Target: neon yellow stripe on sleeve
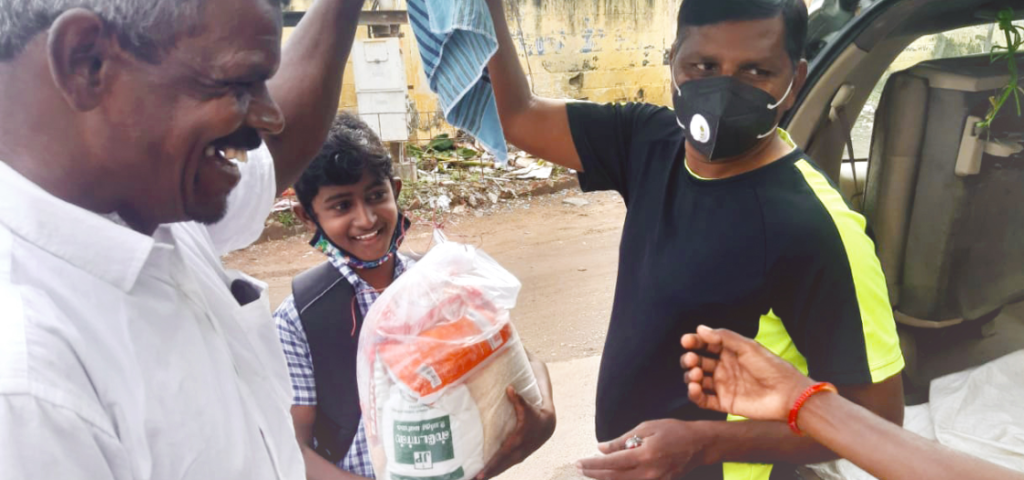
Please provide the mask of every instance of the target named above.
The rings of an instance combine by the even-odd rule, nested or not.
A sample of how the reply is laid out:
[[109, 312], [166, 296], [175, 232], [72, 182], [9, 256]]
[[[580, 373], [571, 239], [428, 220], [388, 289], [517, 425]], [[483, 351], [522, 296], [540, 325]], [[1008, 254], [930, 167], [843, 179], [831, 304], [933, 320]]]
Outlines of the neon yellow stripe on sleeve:
[[901, 372], [905, 365], [900, 347], [885, 280], [873, 243], [866, 233], [866, 219], [849, 208], [839, 193], [822, 174], [805, 160], [799, 160], [796, 165], [809, 185], [830, 215], [839, 233], [849, 261], [863, 328], [867, 359], [874, 383], [879, 383]]

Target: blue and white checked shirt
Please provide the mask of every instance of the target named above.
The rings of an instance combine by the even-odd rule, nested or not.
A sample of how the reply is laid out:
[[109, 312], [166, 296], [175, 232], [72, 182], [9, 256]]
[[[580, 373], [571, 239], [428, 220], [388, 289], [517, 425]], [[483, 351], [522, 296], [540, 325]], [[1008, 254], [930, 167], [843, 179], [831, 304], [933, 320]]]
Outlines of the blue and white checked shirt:
[[[294, 393], [293, 405], [313, 406], [317, 405], [313, 363], [304, 329], [294, 303], [294, 298], [291, 294], [281, 305], [274, 314], [279, 335], [287, 363]], [[371, 479], [376, 478], [374, 472], [364, 427], [361, 421], [349, 452], [337, 465], [342, 470]], [[355, 273], [353, 269], [332, 257], [330, 261], [354, 288], [358, 305], [364, 318], [374, 301], [381, 295]], [[416, 263], [398, 253], [395, 268], [395, 279]]]

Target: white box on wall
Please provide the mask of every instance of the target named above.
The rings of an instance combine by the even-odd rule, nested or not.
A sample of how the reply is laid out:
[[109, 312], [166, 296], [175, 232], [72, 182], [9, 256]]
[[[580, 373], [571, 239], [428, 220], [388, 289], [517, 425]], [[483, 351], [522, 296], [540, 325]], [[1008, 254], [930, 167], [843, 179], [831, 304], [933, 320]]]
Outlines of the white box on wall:
[[378, 38], [358, 41], [353, 50], [353, 63], [359, 116], [380, 136], [382, 141], [408, 141], [407, 84], [405, 67], [398, 38]]

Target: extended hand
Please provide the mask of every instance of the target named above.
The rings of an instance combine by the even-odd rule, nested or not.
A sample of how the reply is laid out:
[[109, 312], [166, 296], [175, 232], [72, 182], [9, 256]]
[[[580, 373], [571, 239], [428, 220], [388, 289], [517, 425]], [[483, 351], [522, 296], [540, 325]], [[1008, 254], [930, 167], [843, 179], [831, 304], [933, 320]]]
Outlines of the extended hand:
[[[704, 464], [702, 456], [701, 446], [705, 443], [702, 430], [698, 427], [699, 423], [674, 420], [659, 420], [644, 423], [618, 439], [598, 446], [604, 456], [585, 459], [578, 462], [577, 467], [584, 476], [598, 480], [673, 480], [681, 478], [695, 468]], [[642, 444], [638, 447], [626, 450], [626, 441], [635, 436], [641, 438]]]
[[485, 480], [499, 475], [508, 469], [520, 463], [542, 446], [553, 434], [555, 427], [555, 415], [554, 408], [549, 396], [545, 396], [543, 404], [538, 407], [527, 402], [515, 391], [513, 387], [509, 386], [506, 393], [513, 404], [517, 417], [517, 427], [495, 455], [475, 478], [477, 480]]
[[681, 364], [684, 370], [690, 399], [699, 407], [743, 416], [751, 419], [785, 421], [792, 404], [800, 393], [813, 384], [812, 380], [802, 374], [787, 362], [755, 342], [736, 333], [725, 329], [714, 330], [701, 325], [695, 334], [684, 335], [681, 340], [683, 348], [690, 351], [681, 357]]

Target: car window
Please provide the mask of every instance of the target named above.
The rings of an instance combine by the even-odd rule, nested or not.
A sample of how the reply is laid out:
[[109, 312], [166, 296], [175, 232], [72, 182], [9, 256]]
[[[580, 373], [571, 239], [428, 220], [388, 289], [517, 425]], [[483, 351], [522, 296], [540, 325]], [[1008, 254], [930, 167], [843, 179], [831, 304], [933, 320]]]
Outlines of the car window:
[[989, 53], [993, 42], [999, 44], [1006, 43], [995, 24], [989, 24], [963, 28], [921, 37], [905, 49], [892, 63], [877, 83], [854, 125], [852, 134], [854, 145], [855, 158], [863, 160], [868, 159], [875, 115], [885, 84], [892, 73], [903, 71], [923, 61]]
[[832, 40], [849, 24], [863, 12], [866, 8], [880, 0], [810, 0], [808, 6], [809, 15], [808, 26], [808, 40], [806, 52], [806, 58], [810, 61], [817, 57], [827, 44]]

